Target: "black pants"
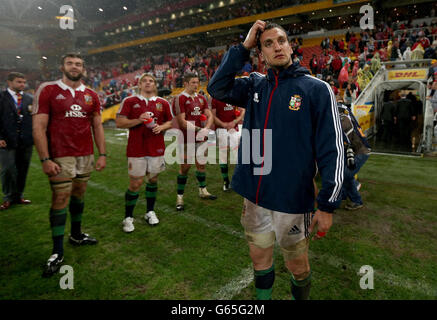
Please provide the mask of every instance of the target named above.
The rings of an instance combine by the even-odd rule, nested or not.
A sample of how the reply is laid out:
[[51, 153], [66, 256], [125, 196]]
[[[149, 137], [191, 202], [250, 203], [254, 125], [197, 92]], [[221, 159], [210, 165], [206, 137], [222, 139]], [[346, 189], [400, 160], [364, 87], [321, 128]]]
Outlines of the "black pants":
[[407, 151], [411, 151], [411, 120], [407, 118], [408, 119], [399, 119], [398, 122], [399, 136], [399, 140], [398, 142], [401, 149]]
[[2, 186], [2, 190], [4, 195], [4, 201], [13, 201], [18, 200], [23, 197], [27, 174], [32, 154], [33, 146], [28, 147], [19, 147], [15, 149], [10, 149], [0, 148], [0, 159], [1, 169], [0, 174]]
[[393, 140], [394, 130], [394, 124], [392, 121], [388, 121], [384, 120], [382, 125], [381, 126], [381, 132], [382, 130], [381, 136], [381, 140], [384, 144], [387, 147], [391, 145]]

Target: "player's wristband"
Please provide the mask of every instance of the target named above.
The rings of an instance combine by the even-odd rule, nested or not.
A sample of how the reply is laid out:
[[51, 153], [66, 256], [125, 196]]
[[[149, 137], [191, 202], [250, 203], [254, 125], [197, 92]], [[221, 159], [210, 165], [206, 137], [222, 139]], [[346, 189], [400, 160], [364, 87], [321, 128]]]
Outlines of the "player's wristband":
[[48, 157], [44, 157], [46, 158], [40, 159], [41, 163], [45, 163], [43, 162], [47, 161], [52, 159]]
[[99, 154], [100, 157], [104, 156], [102, 157], [107, 157], [107, 154], [103, 153]]

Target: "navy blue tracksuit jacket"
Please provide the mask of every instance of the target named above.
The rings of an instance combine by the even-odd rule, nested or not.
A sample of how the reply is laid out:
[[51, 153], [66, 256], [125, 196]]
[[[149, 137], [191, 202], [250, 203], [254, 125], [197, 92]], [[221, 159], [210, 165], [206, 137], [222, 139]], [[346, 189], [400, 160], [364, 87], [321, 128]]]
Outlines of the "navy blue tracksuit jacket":
[[[309, 75], [308, 71], [297, 63], [279, 72], [269, 69], [267, 76], [257, 73], [251, 73], [249, 77], [235, 78], [236, 73], [242, 69], [244, 62], [249, 60], [249, 51], [240, 44], [230, 48], [223, 58], [222, 63], [208, 84], [208, 91], [212, 97], [224, 102], [246, 108], [243, 128], [248, 130], [259, 129], [265, 133], [264, 129], [271, 129], [272, 138], [271, 153], [272, 167], [268, 174], [254, 174], [254, 168], [261, 168], [266, 162], [256, 165], [251, 155], [249, 163], [242, 163], [244, 147], [240, 144], [238, 159], [231, 185], [234, 190], [245, 198], [264, 208], [287, 213], [307, 213], [314, 209], [314, 194], [313, 179], [316, 173], [316, 164], [322, 178], [322, 187], [317, 197], [318, 207], [322, 211], [333, 212], [341, 203], [340, 194], [343, 181], [344, 155], [342, 131], [334, 94], [327, 83]], [[268, 146], [264, 146], [264, 133], [259, 142], [258, 150], [268, 150]]]

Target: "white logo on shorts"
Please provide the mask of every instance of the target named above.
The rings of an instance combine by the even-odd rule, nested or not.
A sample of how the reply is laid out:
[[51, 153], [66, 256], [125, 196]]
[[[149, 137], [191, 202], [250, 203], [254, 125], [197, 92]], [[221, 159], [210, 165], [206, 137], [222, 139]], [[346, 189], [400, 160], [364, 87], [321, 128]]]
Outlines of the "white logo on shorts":
[[296, 235], [300, 233], [301, 233], [301, 231], [298, 227], [297, 225], [294, 225], [290, 230], [288, 233], [288, 235]]

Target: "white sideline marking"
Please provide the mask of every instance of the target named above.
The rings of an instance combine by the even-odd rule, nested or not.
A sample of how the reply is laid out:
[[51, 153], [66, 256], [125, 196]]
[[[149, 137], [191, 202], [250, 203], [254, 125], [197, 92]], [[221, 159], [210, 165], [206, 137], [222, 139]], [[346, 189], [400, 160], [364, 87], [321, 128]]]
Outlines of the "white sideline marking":
[[212, 300], [230, 300], [234, 296], [239, 293], [249, 285], [254, 279], [253, 272], [253, 267], [251, 263], [247, 268], [243, 269], [241, 273], [220, 289], [213, 295]]
[[387, 153], [377, 152], [373, 152], [372, 150], [371, 155], [376, 155], [393, 156], [399, 157], [414, 158], [419, 158], [422, 156], [420, 155], [411, 155], [395, 154]]
[[[379, 272], [376, 268], [375, 273], [375, 282], [381, 281], [390, 286], [394, 286], [403, 288], [427, 295], [434, 298], [437, 294], [437, 290], [424, 282], [407, 279], [389, 273]], [[221, 288], [213, 295], [213, 299], [222, 300], [228, 300], [239, 293], [253, 281], [253, 273], [252, 264], [248, 267], [243, 269], [241, 273], [227, 284]], [[244, 238], [243, 232], [236, 231], [229, 227], [185, 212], [181, 214], [177, 213], [181, 216], [209, 227], [240, 238]], [[350, 270], [359, 270], [361, 266], [353, 264], [347, 263], [342, 259], [332, 255], [323, 253], [315, 254], [309, 251], [309, 259], [317, 258], [331, 266], [341, 269], [344, 264]], [[101, 190], [118, 197], [122, 197], [120, 191], [114, 190], [95, 182], [89, 181], [87, 185]], [[176, 215], [170, 206], [160, 204], [160, 207], [164, 207], [164, 212]], [[357, 276], [356, 281], [358, 282], [360, 278]]]

